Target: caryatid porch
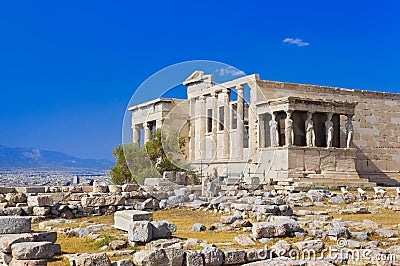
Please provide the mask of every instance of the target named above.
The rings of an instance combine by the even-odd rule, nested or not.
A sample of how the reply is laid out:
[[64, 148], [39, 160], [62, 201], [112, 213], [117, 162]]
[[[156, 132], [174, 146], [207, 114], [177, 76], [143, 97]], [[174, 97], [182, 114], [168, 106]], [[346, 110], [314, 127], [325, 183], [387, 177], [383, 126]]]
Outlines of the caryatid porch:
[[314, 178], [323, 179], [330, 183], [330, 178], [343, 178], [360, 179], [356, 171], [354, 162], [356, 149], [352, 147], [353, 128], [352, 122], [357, 102], [353, 102], [292, 97], [285, 97], [257, 103], [259, 150], [260, 158], [268, 158], [271, 162], [268, 171], [268, 177], [273, 179], [298, 178]]

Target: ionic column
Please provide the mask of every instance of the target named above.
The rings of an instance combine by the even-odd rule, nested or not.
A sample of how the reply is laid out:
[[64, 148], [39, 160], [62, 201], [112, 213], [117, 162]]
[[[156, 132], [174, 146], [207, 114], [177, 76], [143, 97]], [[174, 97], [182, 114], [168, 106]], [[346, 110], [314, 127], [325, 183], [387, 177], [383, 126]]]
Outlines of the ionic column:
[[264, 115], [260, 115], [258, 119], [259, 123], [258, 122], [259, 130], [259, 148], [264, 148], [265, 146], [265, 122]]
[[205, 96], [200, 96], [199, 100], [200, 102], [201, 107], [200, 108], [199, 118], [200, 122], [200, 152], [201, 156], [200, 157], [201, 159], [205, 159], [206, 157], [206, 142], [205, 138], [206, 132], [206, 105]]
[[190, 125], [189, 132], [190, 136], [189, 145], [189, 160], [194, 160], [195, 158], [195, 153], [194, 155], [195, 149], [195, 102], [194, 98], [191, 98], [189, 101], [189, 105], [190, 111], [189, 109], [190, 121]]
[[347, 114], [347, 120], [345, 125], [346, 131], [346, 148], [351, 148], [354, 134], [354, 128], [352, 123], [353, 117], [355, 115], [351, 114]]
[[137, 145], [140, 145], [140, 134], [141, 126], [135, 125], [134, 125], [132, 129], [133, 131], [133, 143]]
[[224, 130], [223, 134], [224, 138], [224, 158], [230, 159], [230, 111], [230, 104], [229, 106], [230, 98], [230, 90], [228, 89], [224, 89], [222, 93], [225, 95], [223, 96], [224, 102]]
[[243, 148], [244, 124], [244, 120], [243, 122], [244, 116], [244, 86], [239, 84], [236, 88], [237, 92], [237, 122], [238, 142], [238, 157], [241, 158], [243, 157]]
[[255, 156], [257, 153], [258, 142], [257, 121], [257, 117], [254, 111], [255, 110], [256, 110], [255, 104], [256, 100], [256, 92], [258, 89], [257, 84], [253, 82], [250, 82], [246, 84], [250, 87], [250, 105], [248, 114], [249, 124], [249, 153], [248, 153], [250, 157]]
[[151, 140], [151, 129], [149, 124], [148, 123], [144, 123], [144, 127], [145, 133], [144, 131], [145, 135], [144, 133], [145, 143], [146, 143]]
[[195, 126], [194, 127], [194, 139], [193, 148], [194, 156], [194, 160], [200, 160], [201, 158], [201, 147], [200, 149], [201, 135], [200, 133], [201, 129], [201, 106], [202, 108], [201, 100], [197, 97], [194, 101], [194, 106], [193, 111], [194, 109], [194, 114], [193, 118]]
[[217, 95], [218, 94], [214, 93], [212, 95], [211, 93], [212, 101], [212, 139], [214, 146], [213, 153], [213, 157], [216, 158], [217, 158], [217, 148], [218, 150], [217, 141], [217, 136], [218, 118], [218, 100]]

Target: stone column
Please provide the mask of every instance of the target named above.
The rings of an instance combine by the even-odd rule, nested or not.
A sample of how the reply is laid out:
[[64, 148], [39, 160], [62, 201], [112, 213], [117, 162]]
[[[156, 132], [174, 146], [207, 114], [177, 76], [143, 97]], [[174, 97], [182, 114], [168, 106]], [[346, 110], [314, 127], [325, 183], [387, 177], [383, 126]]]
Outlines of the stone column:
[[352, 122], [353, 118], [353, 114], [349, 114], [345, 116], [347, 116], [347, 120], [345, 125], [346, 131], [346, 146], [347, 148], [351, 148], [354, 134], [354, 130]]
[[244, 86], [239, 84], [236, 88], [237, 92], [237, 129], [238, 135], [237, 133], [238, 139], [238, 147], [234, 147], [238, 149], [238, 157], [241, 158], [243, 157], [243, 148], [244, 124], [244, 120], [243, 122], [244, 116]]
[[264, 114], [263, 114], [258, 117], [259, 124], [258, 122], [259, 128], [259, 148], [264, 148], [265, 146], [265, 123]]
[[213, 158], [217, 159], [217, 143], [218, 145], [217, 136], [218, 118], [218, 98], [216, 93], [212, 93], [214, 94], [211, 94], [212, 100], [212, 139], [214, 147], [212, 153], [213, 151]]
[[201, 115], [202, 101], [199, 97], [195, 99], [194, 108], [194, 114], [193, 118], [195, 126], [194, 127], [194, 141], [193, 146], [194, 156], [194, 160], [199, 160], [201, 159], [201, 155], [202, 153], [200, 145], [201, 139]]
[[230, 91], [229, 89], [225, 89], [221, 92], [225, 95], [223, 96], [224, 102], [224, 130], [223, 134], [224, 144], [224, 158], [229, 159], [230, 157], [230, 110], [231, 112], [230, 103]]
[[198, 115], [200, 122], [200, 147], [200, 159], [205, 159], [206, 157], [206, 139], [205, 141], [206, 133], [206, 103], [205, 96], [200, 96], [199, 100], [200, 104], [200, 108], [199, 117]]
[[194, 155], [195, 149], [195, 100], [196, 99], [192, 98], [190, 99], [189, 100], [189, 107], [190, 125], [189, 134], [190, 138], [189, 143], [189, 160], [194, 160], [195, 158], [195, 153]]
[[140, 134], [141, 126], [137, 125], [134, 125], [133, 128], [133, 143], [137, 145], [140, 145]]
[[256, 108], [255, 103], [257, 98], [256, 97], [256, 93], [259, 89], [256, 83], [254, 82], [250, 82], [246, 84], [250, 87], [250, 105], [248, 113], [249, 125], [249, 155], [252, 159], [257, 153], [258, 141], [257, 122], [258, 123], [256, 114], [255, 113]]
[[145, 134], [144, 135], [145, 143], [147, 143], [150, 139], [151, 141], [151, 131], [150, 124], [145, 122], [144, 125]]

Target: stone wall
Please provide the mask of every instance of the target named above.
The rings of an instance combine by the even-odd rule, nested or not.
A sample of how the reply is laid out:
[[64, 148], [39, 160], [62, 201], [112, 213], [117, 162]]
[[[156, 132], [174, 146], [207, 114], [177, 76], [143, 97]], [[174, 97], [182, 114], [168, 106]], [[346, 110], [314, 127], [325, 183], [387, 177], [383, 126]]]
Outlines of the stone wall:
[[[319, 99], [332, 99], [344, 101], [358, 101], [357, 107], [356, 105], [354, 127], [355, 132], [354, 139], [354, 146], [357, 150], [356, 155], [356, 169], [360, 176], [367, 178], [374, 182], [379, 183], [394, 184], [400, 180], [400, 117], [400, 95], [398, 94], [343, 89], [328, 87], [258, 80], [257, 85], [257, 89], [252, 91], [257, 101], [262, 101], [289, 96], [295, 96]], [[344, 118], [341, 116], [341, 143], [344, 143]]]
[[19, 187], [21, 188], [0, 187], [0, 216], [37, 216], [51, 218], [74, 218], [94, 215], [111, 214], [119, 210], [142, 209], [152, 209], [153, 197], [148, 193], [142, 190], [140, 186], [136, 184], [129, 184], [121, 186], [113, 185], [106, 185], [97, 183], [93, 186], [47, 187]]

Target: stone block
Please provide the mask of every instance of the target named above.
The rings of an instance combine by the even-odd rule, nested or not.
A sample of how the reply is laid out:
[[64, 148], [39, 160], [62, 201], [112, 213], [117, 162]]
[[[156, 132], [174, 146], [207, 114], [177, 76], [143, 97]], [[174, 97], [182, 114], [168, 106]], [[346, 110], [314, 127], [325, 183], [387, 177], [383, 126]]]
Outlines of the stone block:
[[20, 193], [26, 193], [24, 194], [28, 193], [32, 194], [33, 193], [45, 193], [45, 187], [16, 187], [15, 190]]
[[21, 216], [23, 213], [23, 209], [19, 207], [8, 207], [4, 209], [3, 210], [3, 215], [8, 216]]
[[245, 259], [246, 255], [245, 251], [241, 250], [233, 249], [225, 249], [224, 252], [224, 265], [240, 265], [245, 263], [246, 262]]
[[320, 169], [320, 156], [318, 151], [316, 150], [305, 150], [304, 156], [304, 160], [305, 170], [308, 171], [314, 171], [318, 172]]
[[11, 246], [11, 250], [13, 258], [15, 258], [19, 260], [31, 260], [44, 259], [48, 259], [53, 257], [55, 252], [54, 245], [52, 242], [24, 242], [22, 243], [18, 243], [14, 244]]
[[168, 262], [166, 254], [164, 249], [151, 249], [149, 250], [142, 250], [136, 253], [135, 252], [133, 263], [137, 266], [153, 266], [151, 265], [158, 266], [168, 266]]
[[31, 231], [31, 218], [27, 217], [16, 217], [4, 216], [0, 216], [0, 234], [14, 234], [27, 233]]
[[261, 259], [265, 259], [269, 257], [269, 252], [265, 249], [252, 248], [248, 249], [245, 249], [246, 256], [245, 258], [247, 262], [252, 262], [257, 261]]
[[248, 246], [255, 245], [255, 242], [251, 239], [249, 235], [238, 235], [237, 237], [236, 235], [234, 239], [239, 245], [244, 246]]
[[54, 205], [53, 197], [49, 195], [40, 195], [38, 196], [31, 196], [27, 198], [27, 202], [29, 207], [50, 207]]
[[185, 262], [184, 260], [184, 265], [189, 266], [203, 266], [204, 264], [203, 258], [200, 252], [194, 251], [186, 251]]
[[69, 257], [70, 264], [76, 266], [95, 266], [93, 265], [100, 266], [111, 266], [111, 262], [107, 255], [104, 253], [95, 253], [87, 254], [89, 253], [85, 253], [81, 254], [72, 256]]
[[33, 207], [32, 209], [33, 215], [38, 216], [45, 216], [50, 213], [51, 208], [49, 207]]
[[8, 202], [13, 203], [22, 203], [26, 202], [27, 198], [25, 194], [23, 193], [7, 193], [5, 197]]
[[183, 265], [185, 253], [182, 249], [172, 248], [168, 248], [164, 249], [168, 263], [168, 265]]
[[140, 186], [137, 184], [124, 184], [122, 187], [122, 191], [125, 192], [129, 192], [138, 191], [140, 190]]
[[135, 222], [131, 222], [129, 227], [128, 234], [128, 240], [132, 242], [147, 243], [151, 241], [152, 237], [152, 233], [153, 227], [149, 221], [133, 221]]
[[14, 193], [16, 192], [15, 188], [11, 187], [13, 188], [9, 187], [0, 187], [0, 192], [1, 194]]
[[310, 241], [307, 241], [297, 242], [293, 244], [301, 251], [305, 250], [309, 251], [312, 250], [318, 253], [322, 251], [324, 247], [324, 245], [323, 241], [319, 240], [308, 240]]
[[116, 195], [114, 196], [109, 196], [105, 197], [105, 203], [104, 201], [105, 206], [110, 206], [125, 205], [126, 200], [125, 198], [121, 196]]
[[46, 241], [54, 243], [57, 239], [57, 234], [54, 232], [38, 232], [36, 233], [32, 233], [10, 234], [4, 234], [0, 236], [0, 251], [6, 253], [11, 253], [11, 247], [13, 244], [27, 242], [39, 242]]
[[200, 252], [203, 254], [205, 265], [213, 265], [217, 266], [219, 265], [223, 265], [224, 261], [224, 255], [222, 251], [216, 247], [209, 245], [208, 245]]
[[94, 182], [93, 187], [93, 192], [96, 193], [105, 193], [109, 192], [108, 187], [108, 185], [96, 182]]
[[151, 222], [152, 228], [152, 239], [158, 239], [167, 238], [171, 237], [172, 233], [176, 232], [177, 228], [175, 224], [166, 220], [162, 220], [160, 221], [155, 221]]
[[133, 262], [129, 259], [125, 259], [121, 260], [112, 262], [112, 264], [110, 265], [115, 266], [134, 266]]
[[99, 196], [95, 196], [93, 197], [84, 197], [81, 199], [81, 203], [83, 207], [100, 207], [105, 206], [105, 197]]
[[114, 193], [118, 193], [122, 192], [122, 187], [117, 185], [109, 185], [108, 188], [109, 192]]
[[114, 227], [121, 230], [128, 231], [130, 223], [134, 221], [152, 221], [152, 212], [133, 210], [125, 210], [123, 211], [118, 211], [114, 213]]

